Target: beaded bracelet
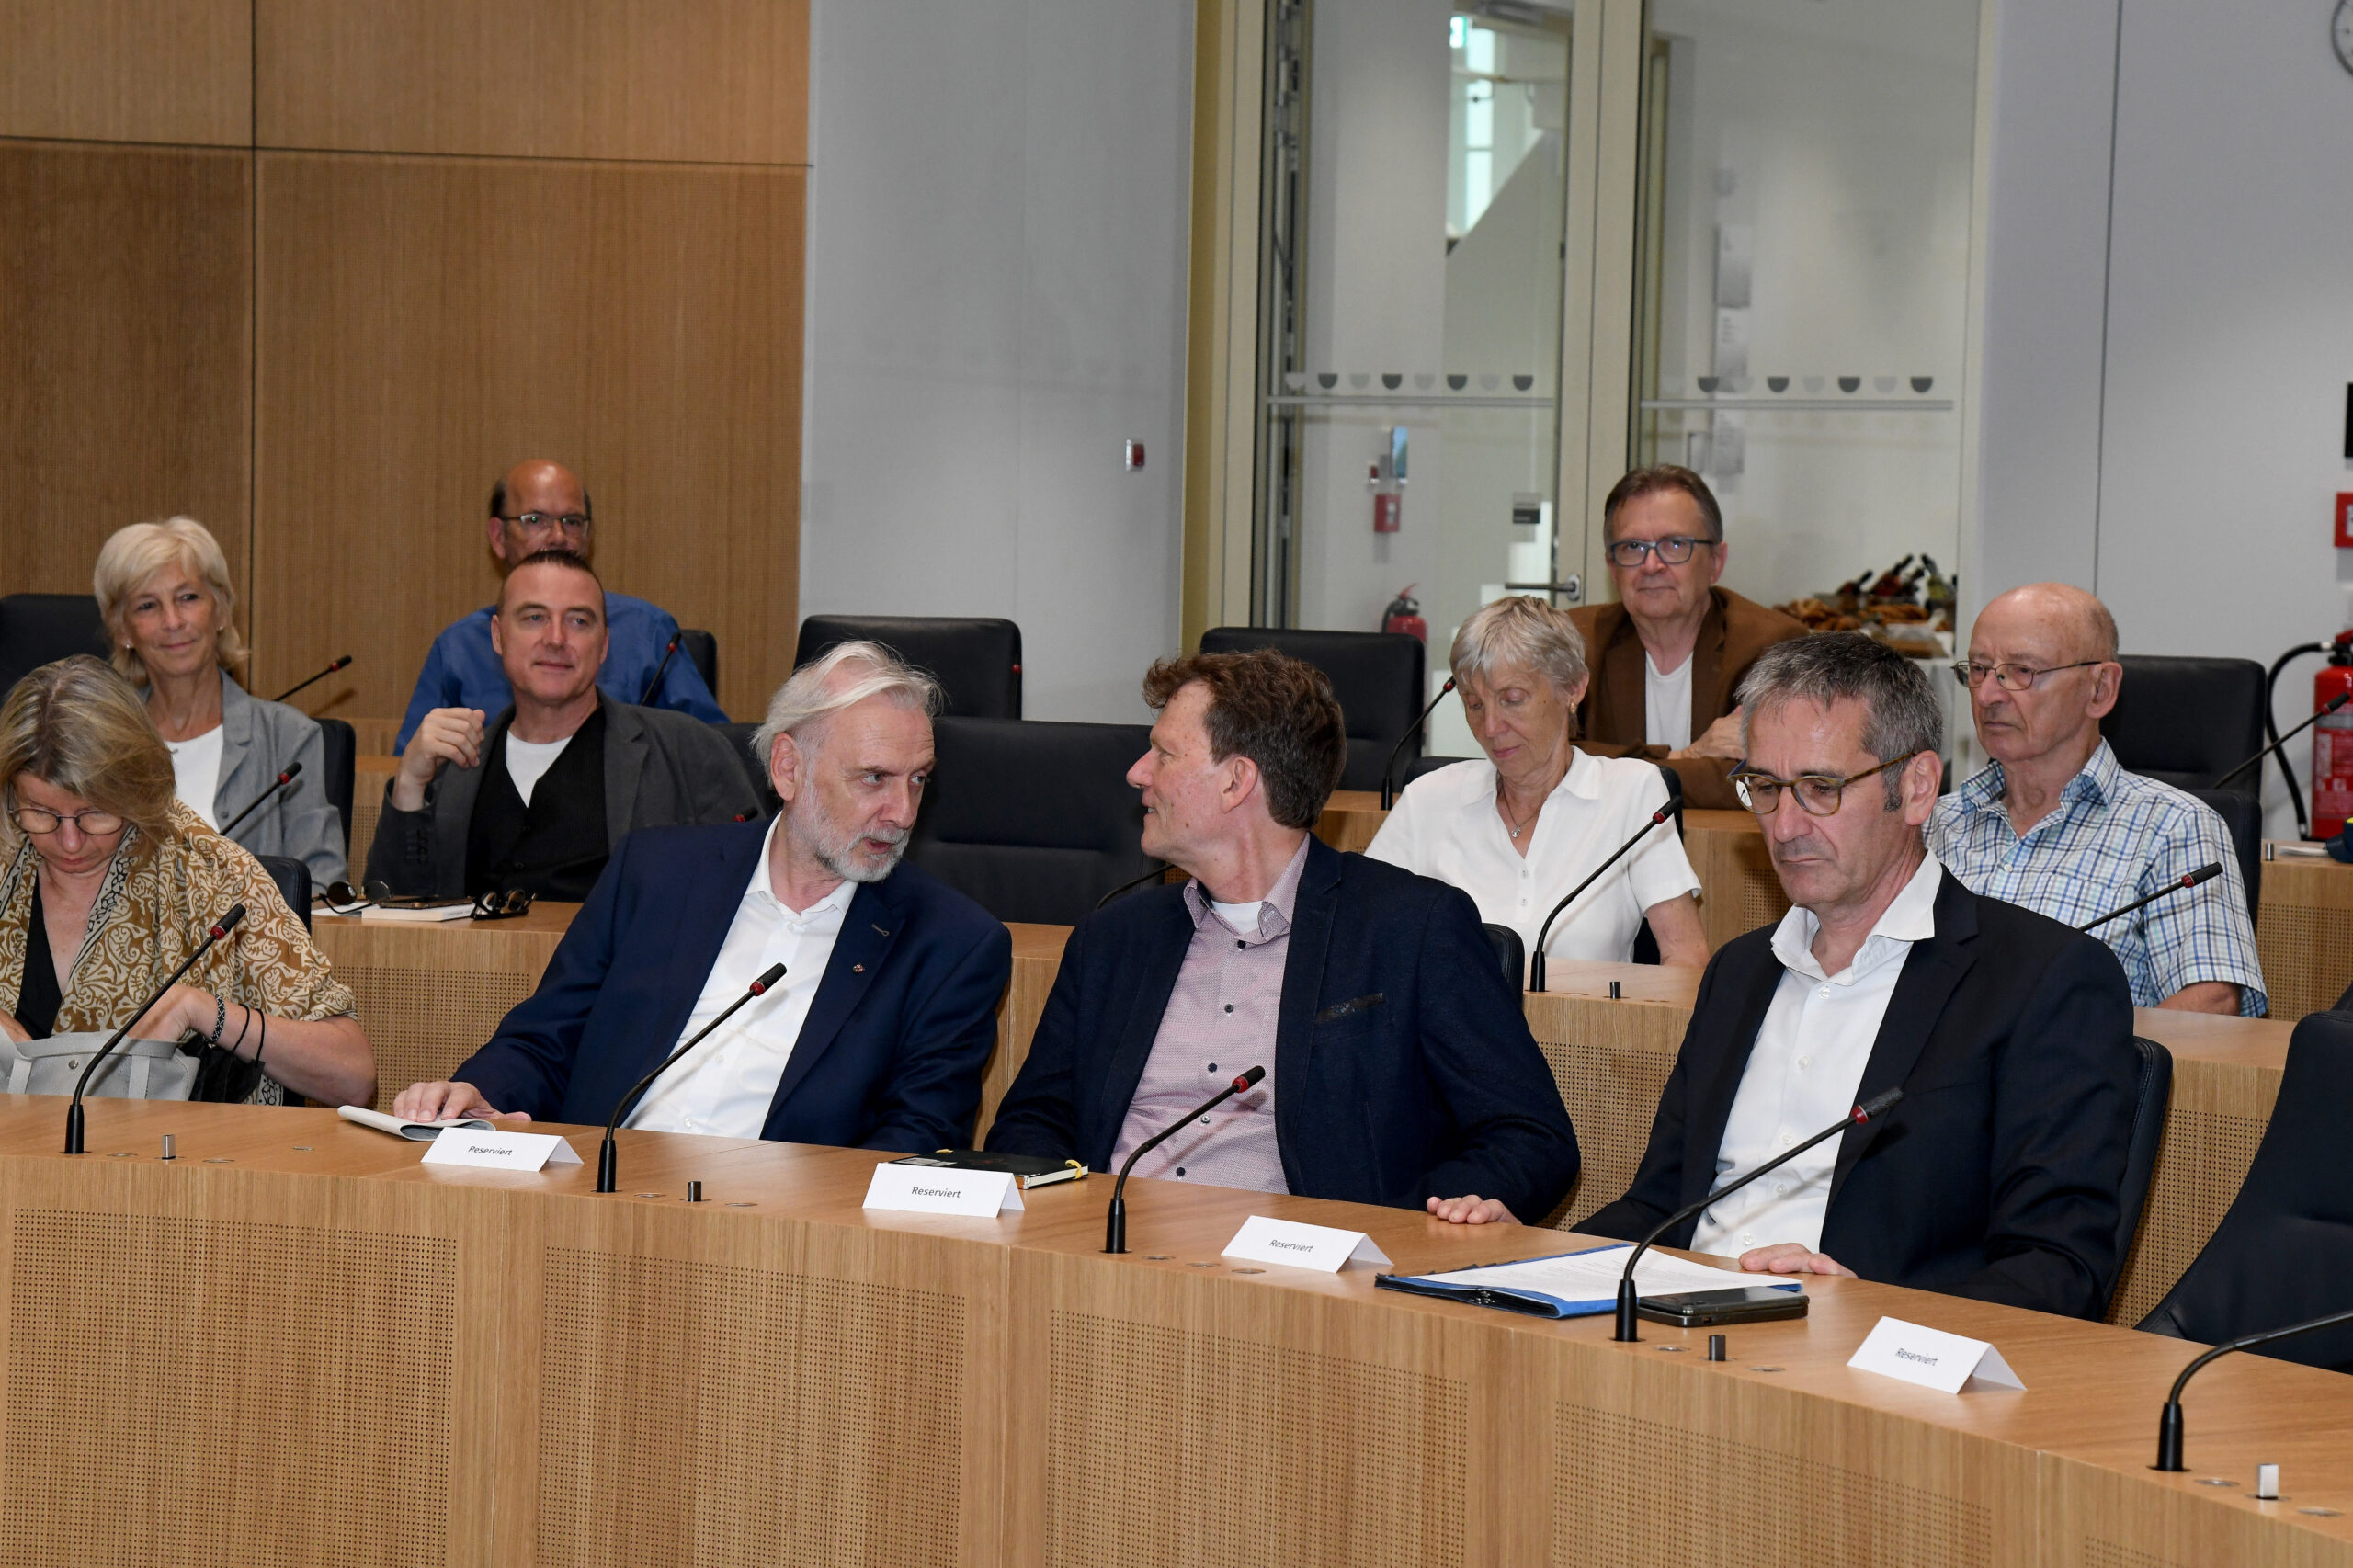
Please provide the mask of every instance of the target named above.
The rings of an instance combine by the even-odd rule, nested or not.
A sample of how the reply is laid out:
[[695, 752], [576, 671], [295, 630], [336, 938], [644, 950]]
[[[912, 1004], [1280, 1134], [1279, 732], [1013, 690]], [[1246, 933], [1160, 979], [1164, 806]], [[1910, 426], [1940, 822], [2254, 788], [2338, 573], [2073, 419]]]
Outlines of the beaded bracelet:
[[208, 1043], [215, 1047], [219, 1047], [221, 1036], [225, 1028], [225, 1003], [222, 997], [216, 994], [215, 997], [216, 1010], [216, 1020], [214, 1028], [208, 1040]]

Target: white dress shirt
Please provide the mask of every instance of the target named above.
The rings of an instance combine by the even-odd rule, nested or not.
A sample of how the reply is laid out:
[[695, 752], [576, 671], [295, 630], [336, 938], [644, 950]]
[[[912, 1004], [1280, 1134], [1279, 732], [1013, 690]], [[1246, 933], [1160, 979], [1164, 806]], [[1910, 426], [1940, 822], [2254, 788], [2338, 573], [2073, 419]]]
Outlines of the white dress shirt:
[[1645, 744], [1677, 750], [1688, 747], [1692, 739], [1692, 676], [1695, 654], [1688, 654], [1674, 673], [1662, 673], [1646, 649], [1644, 655], [1645, 690]]
[[[1525, 857], [1517, 852], [1497, 807], [1495, 769], [1484, 759], [1467, 760], [1427, 774], [1405, 788], [1365, 853], [1470, 893], [1483, 922], [1512, 927], [1532, 957], [1539, 929], [1555, 903], [1630, 837], [1667, 798], [1664, 778], [1656, 766], [1638, 759], [1600, 757], [1578, 750], [1532, 826]], [[1647, 908], [1700, 888], [1672, 824], [1662, 824], [1553, 922], [1546, 949], [1548, 960], [1627, 960]]]
[[858, 884], [847, 881], [806, 910], [796, 914], [774, 895], [768, 857], [782, 825], [782, 816], [772, 822], [728, 932], [698, 1001], [679, 1035], [663, 1045], [666, 1054], [737, 999], [761, 972], [779, 960], [789, 966], [782, 982], [736, 1012], [728, 1022], [656, 1082], [626, 1122], [631, 1128], [757, 1139]]
[[166, 743], [175, 771], [175, 794], [182, 803], [197, 813], [208, 825], [219, 830], [216, 801], [220, 785], [225, 727], [219, 725], [189, 740]]
[[[1934, 904], [1944, 870], [1930, 855], [1881, 915], [1847, 969], [1826, 975], [1810, 949], [1820, 925], [1810, 910], [1791, 908], [1775, 929], [1771, 948], [1785, 969], [1746, 1063], [1720, 1145], [1711, 1187], [1770, 1159], [1851, 1111], [1889, 1002], [1913, 943], [1935, 935]], [[1832, 1138], [1701, 1213], [1690, 1250], [1733, 1256], [1760, 1246], [1794, 1242], [1818, 1252], [1836, 1161], [1843, 1140]]]

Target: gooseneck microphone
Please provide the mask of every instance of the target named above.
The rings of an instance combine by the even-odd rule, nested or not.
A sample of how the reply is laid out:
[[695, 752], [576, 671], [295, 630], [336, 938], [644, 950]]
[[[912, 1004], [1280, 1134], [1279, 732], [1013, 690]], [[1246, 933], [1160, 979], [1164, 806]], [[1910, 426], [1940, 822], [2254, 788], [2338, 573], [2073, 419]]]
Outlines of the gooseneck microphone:
[[2257, 766], [2266, 757], [2325, 717], [2335, 713], [2353, 699], [2353, 692], [2344, 692], [2336, 695], [2321, 706], [2317, 711], [2233, 768], [2218, 777], [2209, 788], [2219, 789], [2247, 769]]
[[2179, 892], [2191, 888], [2221, 875], [2223, 870], [2222, 862], [2209, 863], [2179, 877], [2156, 892], [2076, 927], [2077, 932], [2087, 933], [2103, 925]]
[[1615, 1341], [1638, 1342], [1638, 1295], [1634, 1277], [1636, 1264], [1643, 1253], [1677, 1225], [1823, 1142], [1855, 1126], [1866, 1125], [1904, 1097], [1904, 1091], [1895, 1087], [1855, 1107], [1840, 1120], [1669, 1216], [1648, 1233], [1629, 1254], [1617, 1295]]
[[1545, 946], [1551, 925], [1586, 891], [1655, 827], [1671, 819], [1682, 798], [1679, 782], [1672, 788], [1667, 800], [1647, 818], [1643, 826], [1555, 905], [1542, 925], [1531, 956], [1529, 990], [1541, 993], [1545, 988]]
[[272, 783], [258, 796], [219, 830], [222, 836], [228, 837], [239, 824], [265, 803], [275, 797], [302, 771], [302, 764], [297, 760], [278, 775]]
[[639, 701], [640, 706], [650, 705], [654, 693], [658, 690], [669, 663], [679, 648], [682, 634], [674, 634], [667, 643], [665, 653]]
[[282, 692], [272, 700], [281, 702], [316, 682], [348, 666], [353, 661], [352, 655], [345, 654], [335, 659], [319, 672]]
[[1093, 908], [1100, 910], [1128, 892], [1153, 881], [1165, 879], [1167, 869], [1165, 863], [1155, 863], [1151, 869], [1113, 888], [1097, 900]]
[[2185, 1386], [2195, 1373], [2222, 1356], [2331, 1326], [2353, 1323], [2353, 1309], [2281, 1327], [2242, 1336], [2214, 1346], [2189, 1362], [2175, 1381], [2161, 1414], [2156, 1462], [2151, 1468], [2162, 1471], [2183, 1471], [2186, 1467], [2182, 1460], [2183, 1415], [2180, 1401]]
[[93, 1055], [79, 1077], [68, 1109], [63, 1153], [75, 1154], [85, 1153], [85, 1117], [83, 1100], [88, 1084], [105, 1059], [112, 1053], [139, 1020], [218, 942], [239, 924], [246, 913], [244, 904], [233, 904], [209, 930], [207, 936], [162, 984]]
[[688, 1053], [744, 1006], [763, 994], [786, 974], [786, 965], [778, 961], [749, 983], [746, 990], [706, 1025], [633, 1085], [618, 1101], [604, 1129], [599, 1153], [596, 1192], [608, 1195], [617, 1190], [617, 1153], [615, 1134], [617, 1126], [657, 1077]]
[[1118, 1174], [1108, 1212], [1105, 1254], [1126, 1254], [1126, 1211], [1123, 1195], [1124, 1183], [1137, 1161], [1176, 1131], [1240, 1093], [1245, 1093], [1263, 1080], [1267, 1073], [1263, 1065], [1256, 1065], [1240, 1074], [1211, 1099], [1171, 1123], [1140, 1145], [1131, 1154]]
[[1388, 758], [1381, 776], [1381, 809], [1385, 812], [1392, 808], [1396, 792], [1392, 778], [1396, 764], [1405, 746], [1424, 727], [1438, 702], [1456, 688], [1456, 681], [1450, 676], [1401, 738]]

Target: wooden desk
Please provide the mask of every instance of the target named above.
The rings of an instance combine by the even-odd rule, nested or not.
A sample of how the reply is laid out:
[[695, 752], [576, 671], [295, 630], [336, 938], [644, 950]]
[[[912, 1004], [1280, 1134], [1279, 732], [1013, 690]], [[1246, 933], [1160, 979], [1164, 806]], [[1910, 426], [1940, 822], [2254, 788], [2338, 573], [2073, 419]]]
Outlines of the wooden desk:
[[[2353, 868], [2328, 858], [2269, 858], [2262, 865], [2256, 930], [2257, 946], [2272, 1016], [2291, 1020], [2333, 1006], [2353, 981]], [[2277, 847], [2267, 843], [2267, 856]]]
[[[568, 1130], [588, 1164], [531, 1174], [422, 1167], [418, 1149], [311, 1110], [105, 1101], [90, 1108], [91, 1155], [59, 1156], [61, 1100], [0, 1097], [0, 1279], [9, 1314], [0, 1494], [12, 1554], [27, 1561], [1010, 1564], [1836, 1563], [2069, 1568], [2353, 1563], [2353, 1381], [2253, 1356], [2232, 1357], [2203, 1372], [2188, 1400], [2189, 1475], [2148, 1471], [2158, 1403], [2194, 1347], [2155, 1336], [1859, 1281], [1812, 1280], [1808, 1318], [1733, 1330], [1730, 1363], [1703, 1360], [1704, 1335], [1645, 1324], [1641, 1344], [1613, 1344], [1607, 1317], [1559, 1323], [1378, 1290], [1363, 1267], [1334, 1276], [1223, 1263], [1217, 1254], [1251, 1212], [1368, 1231], [1405, 1273], [1530, 1256], [1561, 1244], [1518, 1227], [1445, 1227], [1417, 1213], [1163, 1183], [1130, 1185], [1131, 1254], [1101, 1256], [1103, 1180], [1033, 1192], [1020, 1215], [989, 1221], [862, 1211], [871, 1153], [624, 1131], [621, 1195], [593, 1197], [594, 1131]], [[1882, 1313], [1994, 1341], [2027, 1392], [1940, 1396], [1844, 1366]], [[2282, 1465], [2283, 1501], [2247, 1498], [2256, 1462]], [[177, 1135], [180, 1161], [153, 1158], [163, 1131]]]

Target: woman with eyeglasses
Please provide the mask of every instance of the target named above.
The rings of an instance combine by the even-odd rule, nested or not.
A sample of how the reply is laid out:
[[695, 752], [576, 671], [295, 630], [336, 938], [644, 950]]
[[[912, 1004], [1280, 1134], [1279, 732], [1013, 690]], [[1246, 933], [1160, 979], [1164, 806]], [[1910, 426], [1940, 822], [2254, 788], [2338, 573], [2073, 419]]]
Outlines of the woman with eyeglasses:
[[[1588, 681], [1583, 640], [1569, 614], [1532, 597], [1510, 597], [1487, 604], [1460, 626], [1449, 659], [1466, 716], [1486, 759], [1458, 763], [1416, 778], [1402, 794], [1366, 853], [1468, 892], [1485, 923], [1513, 927], [1531, 958], [1540, 928], [1556, 903], [1611, 857], [1669, 798], [1665, 774], [1653, 761], [1596, 756], [1577, 746], [1576, 707]], [[1692, 895], [1699, 888], [1673, 823], [1657, 825], [1552, 922], [1545, 948], [1546, 959], [1626, 961], [1647, 918], [1664, 963], [1700, 967], [1710, 953]]]
[[267, 873], [245, 850], [212, 832], [176, 796], [173, 760], [131, 685], [96, 658], [80, 655], [36, 668], [0, 704], [0, 1028], [14, 1041], [119, 1028], [197, 946], [230, 906], [243, 903], [247, 915], [137, 1023], [135, 1038], [174, 1040], [206, 1058], [198, 1076], [197, 1097], [282, 1104], [290, 1091], [327, 1104], [365, 1103], [374, 1092], [377, 1067], [348, 988], [337, 980]]
[[[247, 658], [232, 618], [235, 600], [223, 551], [207, 528], [190, 517], [177, 517], [160, 523], [143, 522], [119, 529], [102, 548], [94, 574], [94, 589], [111, 644], [113, 667], [141, 690], [145, 710], [171, 754], [177, 797], [209, 826], [221, 829], [267, 793], [270, 797], [238, 821], [229, 835], [255, 854], [300, 859], [308, 866], [314, 887], [324, 888], [347, 875], [345, 828], [326, 794], [324, 739], [319, 723], [291, 707], [254, 698], [233, 678]], [[271, 790], [279, 774], [298, 762], [301, 769], [289, 784]]]

